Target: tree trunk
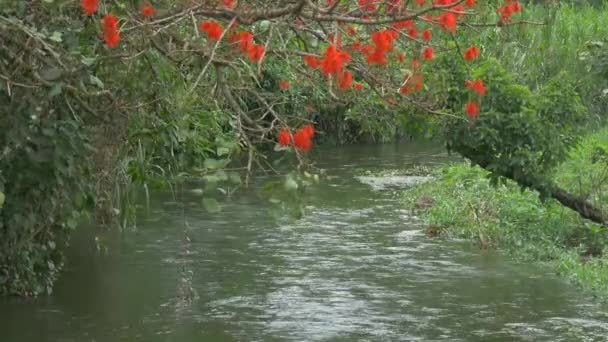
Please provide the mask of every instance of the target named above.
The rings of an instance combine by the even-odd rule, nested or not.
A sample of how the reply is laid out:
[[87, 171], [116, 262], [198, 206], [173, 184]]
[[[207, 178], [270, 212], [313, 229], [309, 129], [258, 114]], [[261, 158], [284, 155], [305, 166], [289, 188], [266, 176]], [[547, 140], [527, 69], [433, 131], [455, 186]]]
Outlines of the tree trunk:
[[[529, 189], [549, 194], [551, 198], [555, 199], [564, 206], [573, 210], [579, 214], [583, 218], [588, 219], [605, 227], [608, 227], [608, 217], [601, 208], [599, 208], [584, 198], [568, 192], [555, 184], [545, 187], [540, 186], [539, 183], [532, 180], [526, 180], [518, 179], [512, 174], [499, 174], [502, 176], [517, 182], [519, 185]], [[485, 160], [476, 160], [462, 153], [461, 153], [464, 157], [468, 158], [473, 162], [483, 168], [491, 172], [488, 168], [489, 162]]]
[[555, 199], [563, 205], [577, 212], [582, 217], [590, 220], [604, 226], [608, 226], [608, 218], [602, 210], [583, 198], [574, 195], [557, 186], [551, 191], [551, 197]]

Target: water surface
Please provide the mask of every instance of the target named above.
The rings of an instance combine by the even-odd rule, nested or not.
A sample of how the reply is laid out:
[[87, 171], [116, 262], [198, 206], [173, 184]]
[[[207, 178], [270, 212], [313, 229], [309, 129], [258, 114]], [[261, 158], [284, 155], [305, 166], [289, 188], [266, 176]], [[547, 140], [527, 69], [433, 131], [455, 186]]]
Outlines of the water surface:
[[306, 216], [299, 221], [278, 223], [268, 213], [268, 205], [257, 197], [254, 189], [238, 195], [224, 206], [221, 214], [207, 214], [201, 205], [201, 195], [189, 192], [175, 197], [170, 194], [154, 194], [149, 213], [141, 217], [136, 231], [103, 233], [96, 244], [94, 230], [82, 229], [75, 238], [64, 273], [51, 296], [34, 299], [0, 299], [0, 342], [80, 341], [359, 341], [608, 341], [608, 310], [540, 265], [518, 264], [492, 251], [483, 251], [468, 242], [448, 242], [425, 237], [422, 224], [399, 201], [401, 188], [426, 180], [421, 174], [420, 167], [432, 167], [446, 161], [446, 156], [436, 147], [410, 145], [358, 146], [322, 150], [314, 159], [328, 172], [324, 180], [312, 189]]

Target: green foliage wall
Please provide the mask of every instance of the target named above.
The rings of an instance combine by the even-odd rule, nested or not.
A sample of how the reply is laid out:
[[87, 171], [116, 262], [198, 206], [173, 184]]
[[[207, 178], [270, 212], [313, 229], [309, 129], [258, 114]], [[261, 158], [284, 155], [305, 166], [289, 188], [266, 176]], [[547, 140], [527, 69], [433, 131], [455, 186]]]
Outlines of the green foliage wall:
[[[61, 250], [67, 241], [71, 230], [75, 228], [82, 210], [92, 204], [90, 177], [91, 132], [85, 123], [86, 117], [77, 114], [83, 109], [75, 97], [63, 88], [70, 77], [79, 77], [84, 75], [65, 75], [67, 69], [74, 66], [69, 58], [63, 59], [63, 67], [45, 51], [44, 42], [52, 42], [52, 36], [28, 27], [23, 22], [16, 20], [10, 23], [0, 22], [0, 37], [5, 44], [0, 51], [0, 70], [3, 75], [11, 75], [10, 79], [0, 83], [0, 190], [3, 199], [0, 211], [0, 293], [27, 295], [50, 291], [62, 264]], [[34, 39], [26, 40], [26, 34], [34, 35]]]
[[575, 90], [573, 81], [565, 72], [558, 75], [533, 94], [528, 88], [515, 82], [513, 76], [502, 67], [498, 61], [489, 59], [474, 70], [474, 75], [479, 78], [492, 80], [488, 88], [488, 94], [482, 101], [480, 117], [471, 122], [454, 119], [446, 122], [445, 131], [448, 149], [458, 152], [492, 172], [492, 177], [496, 180], [502, 176], [514, 179], [523, 186], [532, 186], [542, 193], [542, 189], [550, 190], [550, 176], [556, 166], [564, 160], [580, 138], [581, 129], [586, 121], [585, 109], [578, 94]]

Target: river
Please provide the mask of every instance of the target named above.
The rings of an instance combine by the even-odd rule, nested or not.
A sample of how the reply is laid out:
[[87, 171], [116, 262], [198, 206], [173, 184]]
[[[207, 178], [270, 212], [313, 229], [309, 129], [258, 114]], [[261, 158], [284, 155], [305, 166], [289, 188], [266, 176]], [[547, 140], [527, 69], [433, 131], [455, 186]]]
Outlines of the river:
[[[205, 341], [608, 341], [608, 307], [585, 295], [543, 265], [517, 263], [494, 251], [481, 250], [469, 241], [447, 241], [425, 237], [422, 223], [405, 208], [400, 199], [403, 185], [421, 180], [418, 169], [442, 164], [448, 159], [441, 149], [417, 144], [357, 146], [323, 149], [314, 156], [318, 166], [328, 171], [319, 184], [312, 188], [306, 216], [296, 221], [273, 219], [268, 213], [268, 205], [257, 197], [254, 189], [240, 193], [223, 205], [222, 213], [208, 214], [201, 205], [201, 195], [190, 191], [176, 198], [169, 193], [153, 194], [148, 212], [141, 214], [136, 230], [99, 232], [80, 228], [69, 251], [67, 266], [52, 295], [31, 299], [0, 299], [0, 342], [83, 341], [89, 342], [142, 341], [176, 342]], [[393, 177], [410, 172], [414, 177]]]

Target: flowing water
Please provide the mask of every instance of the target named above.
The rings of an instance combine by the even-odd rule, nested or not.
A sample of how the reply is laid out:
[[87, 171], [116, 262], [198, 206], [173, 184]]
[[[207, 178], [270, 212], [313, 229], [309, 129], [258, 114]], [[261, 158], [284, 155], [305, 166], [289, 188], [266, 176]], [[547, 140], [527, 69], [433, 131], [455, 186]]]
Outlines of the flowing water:
[[96, 243], [94, 230], [81, 229], [75, 237], [66, 268], [52, 295], [35, 299], [0, 299], [0, 342], [101, 341], [390, 341], [608, 341], [608, 310], [540, 265], [515, 263], [495, 252], [481, 250], [469, 241], [449, 242], [425, 237], [422, 224], [399, 202], [401, 188], [426, 180], [414, 171], [421, 166], [433, 166], [446, 160], [440, 149], [410, 145], [388, 145], [326, 149], [316, 157], [319, 166], [327, 170], [327, 176], [311, 190], [312, 199], [303, 220], [279, 223], [268, 215], [268, 206], [251, 191], [235, 196], [219, 214], [207, 214], [201, 205], [201, 195], [191, 192], [176, 200], [171, 194], [153, 196], [148, 214], [141, 217], [136, 231], [104, 233]]

